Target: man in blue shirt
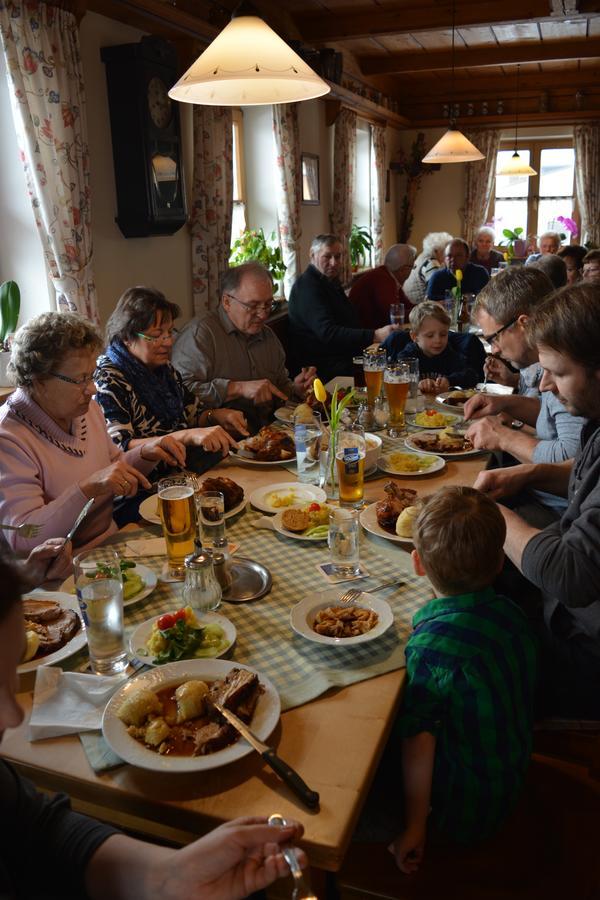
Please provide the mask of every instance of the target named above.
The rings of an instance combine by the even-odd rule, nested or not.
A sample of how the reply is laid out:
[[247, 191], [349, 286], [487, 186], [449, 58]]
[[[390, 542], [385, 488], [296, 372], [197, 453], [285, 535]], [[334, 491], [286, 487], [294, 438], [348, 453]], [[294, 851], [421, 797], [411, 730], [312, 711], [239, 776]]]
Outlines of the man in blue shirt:
[[445, 250], [445, 268], [438, 269], [431, 277], [428, 283], [426, 295], [428, 299], [436, 301], [443, 300], [447, 291], [455, 287], [457, 283], [455, 275], [457, 270], [461, 270], [463, 275], [462, 284], [462, 293], [477, 294], [489, 282], [489, 276], [484, 267], [469, 262], [469, 246], [465, 241], [459, 238], [454, 238], [447, 246]]

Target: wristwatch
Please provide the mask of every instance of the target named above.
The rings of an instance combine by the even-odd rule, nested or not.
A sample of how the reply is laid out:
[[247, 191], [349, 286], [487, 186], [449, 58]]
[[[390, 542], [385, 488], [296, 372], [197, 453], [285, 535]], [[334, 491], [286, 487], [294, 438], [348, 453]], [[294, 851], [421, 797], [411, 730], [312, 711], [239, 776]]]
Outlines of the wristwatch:
[[520, 420], [512, 420], [510, 427], [514, 430], [519, 430], [523, 428], [524, 426], [524, 422]]
[[213, 421], [214, 415], [214, 411], [213, 409], [209, 409], [207, 413], [206, 424], [206, 426], [209, 426], [215, 423]]

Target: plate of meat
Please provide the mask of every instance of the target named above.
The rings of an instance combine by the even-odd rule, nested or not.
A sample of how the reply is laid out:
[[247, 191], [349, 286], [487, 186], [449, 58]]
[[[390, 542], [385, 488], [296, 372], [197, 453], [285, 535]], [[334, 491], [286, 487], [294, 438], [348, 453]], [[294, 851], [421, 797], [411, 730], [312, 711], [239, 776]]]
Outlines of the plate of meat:
[[253, 437], [240, 441], [238, 451], [230, 451], [230, 455], [242, 464], [259, 465], [283, 464], [295, 460], [295, 445], [293, 437], [286, 431], [270, 426], [265, 426]]
[[412, 539], [396, 534], [396, 524], [399, 517], [404, 510], [415, 505], [417, 501], [417, 492], [401, 486], [398, 482], [391, 480], [384, 485], [385, 497], [363, 509], [360, 515], [360, 521], [365, 530], [375, 535], [397, 543], [412, 544]]
[[[243, 511], [247, 504], [247, 501], [244, 496], [244, 491], [242, 487], [230, 478], [224, 477], [210, 477], [205, 479], [200, 483], [201, 491], [219, 491], [223, 493], [224, 497], [225, 519], [232, 517]], [[161, 524], [158, 506], [158, 498], [156, 494], [145, 499], [140, 505], [139, 511], [144, 520], [153, 524]]]
[[405, 440], [405, 444], [409, 449], [427, 453], [431, 452], [445, 459], [460, 458], [477, 455], [485, 451], [475, 449], [465, 434], [448, 430], [440, 432], [424, 432], [412, 435]]
[[80, 617], [78, 603], [75, 596], [60, 592], [38, 591], [23, 598], [23, 611], [25, 620], [26, 640], [25, 661], [18, 666], [18, 673], [22, 674], [33, 671], [41, 665], [48, 665], [62, 661], [84, 647], [87, 641]]

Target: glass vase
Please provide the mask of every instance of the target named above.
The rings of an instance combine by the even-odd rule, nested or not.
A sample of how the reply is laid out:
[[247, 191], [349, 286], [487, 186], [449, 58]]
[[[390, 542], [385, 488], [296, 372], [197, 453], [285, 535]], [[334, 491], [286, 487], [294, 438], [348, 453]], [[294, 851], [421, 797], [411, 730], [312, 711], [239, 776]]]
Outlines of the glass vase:
[[329, 433], [329, 440], [327, 448], [321, 451], [320, 458], [320, 472], [319, 485], [325, 492], [328, 499], [337, 499], [339, 495], [339, 487], [337, 475], [336, 460], [337, 429], [331, 429]]

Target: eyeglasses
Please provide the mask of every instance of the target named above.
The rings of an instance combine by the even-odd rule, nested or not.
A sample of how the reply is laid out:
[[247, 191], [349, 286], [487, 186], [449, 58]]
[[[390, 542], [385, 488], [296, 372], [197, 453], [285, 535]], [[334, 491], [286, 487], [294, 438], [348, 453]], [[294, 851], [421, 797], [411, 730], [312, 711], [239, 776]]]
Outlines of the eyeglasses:
[[136, 332], [136, 336], [152, 344], [155, 344], [161, 342], [166, 342], [172, 340], [178, 333], [177, 329], [174, 328], [164, 332], [157, 336], [148, 335], [140, 332]]
[[246, 310], [251, 313], [270, 313], [272, 306], [272, 299], [266, 302], [250, 303], [242, 301], [234, 295], [225, 291], [225, 295], [239, 303]]
[[82, 385], [91, 383], [94, 379], [94, 373], [86, 375], [79, 379], [75, 379], [58, 372], [50, 372], [49, 374], [54, 377], [68, 383], [81, 387]]
[[513, 326], [517, 321], [518, 317], [515, 317], [510, 321], [506, 324], [490, 335], [483, 335], [483, 340], [491, 345], [495, 342], [497, 342], [498, 337], [506, 330]]

